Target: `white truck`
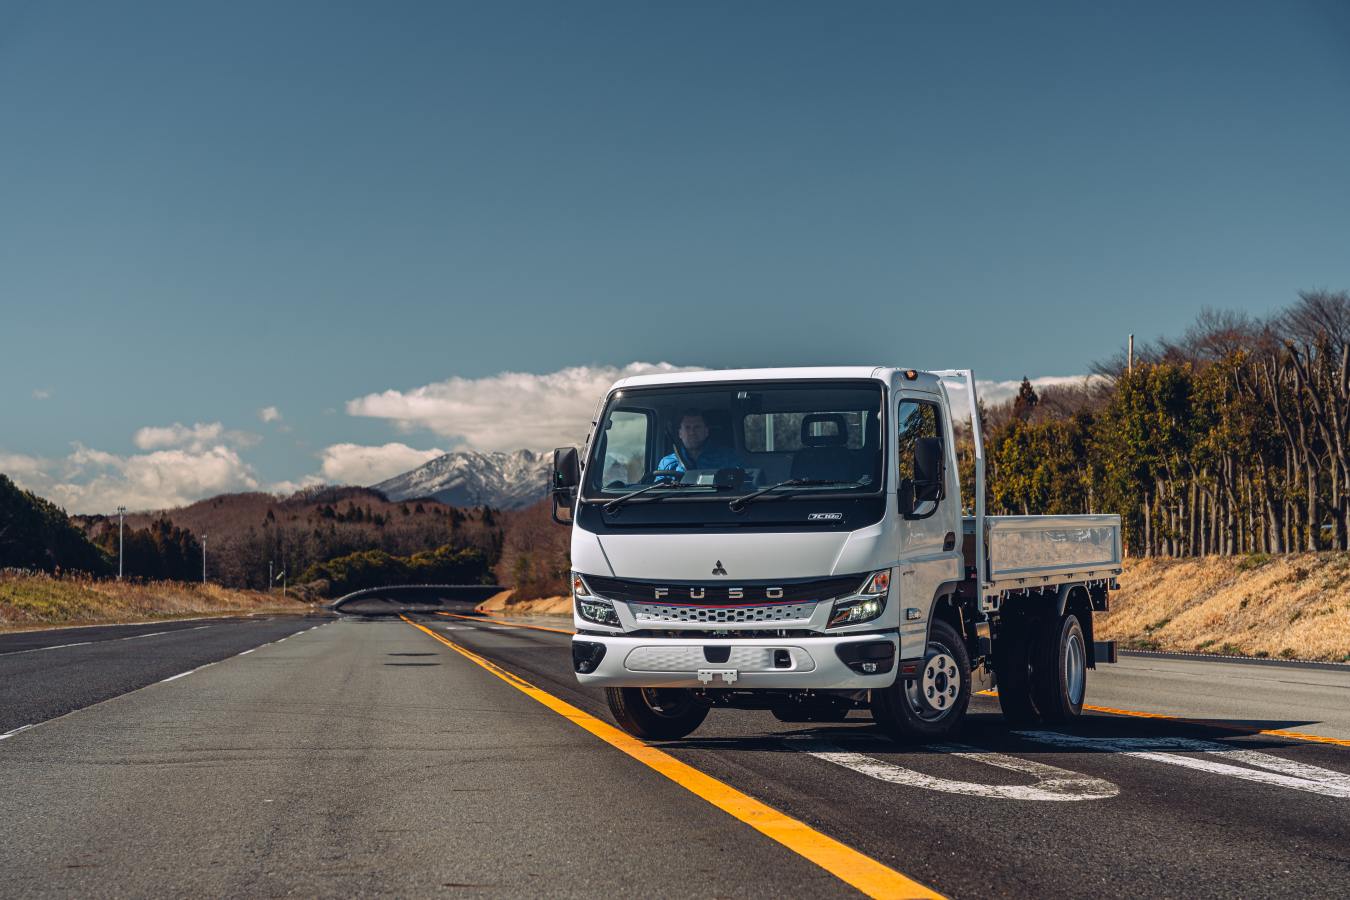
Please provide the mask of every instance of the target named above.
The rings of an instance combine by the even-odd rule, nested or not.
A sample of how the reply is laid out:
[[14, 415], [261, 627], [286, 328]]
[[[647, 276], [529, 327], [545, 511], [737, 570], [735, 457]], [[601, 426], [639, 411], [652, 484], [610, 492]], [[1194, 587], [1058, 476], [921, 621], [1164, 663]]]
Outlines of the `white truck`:
[[[574, 671], [582, 684], [604, 686], [613, 716], [626, 731], [645, 739], [676, 739], [695, 731], [713, 707], [767, 709], [787, 722], [842, 722], [852, 709], [868, 709], [878, 726], [897, 739], [930, 740], [946, 736], [961, 722], [973, 691], [997, 686], [1002, 711], [1009, 720], [1063, 722], [1081, 715], [1089, 667], [1115, 660], [1115, 643], [1093, 641], [1093, 612], [1105, 610], [1121, 566], [1121, 532], [1117, 515], [986, 516], [984, 459], [974, 379], [970, 370], [930, 372], [879, 367], [836, 367], [689, 372], [631, 377], [617, 382], [605, 397], [585, 446], [554, 451], [553, 518], [571, 526]], [[964, 386], [973, 441], [975, 494], [964, 515], [949, 384]]]

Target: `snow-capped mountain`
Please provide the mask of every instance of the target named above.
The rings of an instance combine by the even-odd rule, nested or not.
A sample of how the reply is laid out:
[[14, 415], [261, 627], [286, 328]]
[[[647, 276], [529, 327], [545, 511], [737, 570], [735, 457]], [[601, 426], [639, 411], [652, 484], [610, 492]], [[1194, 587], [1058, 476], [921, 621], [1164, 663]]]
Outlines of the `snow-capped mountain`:
[[483, 452], [464, 450], [449, 453], [412, 470], [372, 486], [394, 501], [425, 497], [431, 497], [455, 506], [487, 505], [501, 509], [515, 509], [528, 506], [546, 497], [552, 463], [550, 456], [529, 450]]

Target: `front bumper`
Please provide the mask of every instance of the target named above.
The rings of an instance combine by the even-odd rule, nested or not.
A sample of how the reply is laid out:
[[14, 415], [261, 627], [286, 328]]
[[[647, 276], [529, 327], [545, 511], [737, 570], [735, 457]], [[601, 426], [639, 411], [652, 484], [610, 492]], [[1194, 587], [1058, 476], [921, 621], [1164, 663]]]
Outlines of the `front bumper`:
[[[638, 637], [587, 634], [574, 637], [574, 642], [604, 645], [604, 654], [593, 672], [576, 673], [580, 684], [607, 687], [778, 689], [866, 689], [888, 687], [896, 677], [896, 664], [877, 674], [865, 674], [848, 667], [836, 649], [842, 645], [888, 641], [894, 646], [893, 660], [899, 657], [898, 636], [892, 632], [838, 636], [741, 639]], [[722, 673], [735, 672], [730, 681]]]

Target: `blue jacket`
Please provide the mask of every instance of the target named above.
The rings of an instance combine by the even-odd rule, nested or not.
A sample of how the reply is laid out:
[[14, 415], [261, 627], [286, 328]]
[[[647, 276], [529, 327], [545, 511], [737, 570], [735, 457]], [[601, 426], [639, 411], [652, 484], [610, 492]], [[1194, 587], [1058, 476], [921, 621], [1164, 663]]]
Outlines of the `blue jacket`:
[[[696, 469], [735, 468], [744, 466], [732, 450], [720, 447], [705, 444], [702, 453], [695, 458], [687, 449], [685, 454], [691, 456], [692, 467]], [[685, 472], [685, 467], [678, 454], [672, 452], [658, 461], [656, 471], [668, 471]]]

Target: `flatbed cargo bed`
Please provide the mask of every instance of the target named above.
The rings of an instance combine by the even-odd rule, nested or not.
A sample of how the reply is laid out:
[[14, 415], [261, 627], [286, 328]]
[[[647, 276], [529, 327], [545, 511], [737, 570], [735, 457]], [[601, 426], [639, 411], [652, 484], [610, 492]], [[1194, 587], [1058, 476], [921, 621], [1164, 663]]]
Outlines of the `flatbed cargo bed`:
[[[1112, 515], [1047, 515], [1043, 516], [985, 516], [986, 570], [983, 577], [985, 595], [1013, 590], [1040, 589], [1058, 584], [1113, 579], [1120, 574], [1122, 565], [1121, 531], [1119, 517]], [[963, 522], [963, 548], [968, 576], [974, 577], [977, 567], [975, 548], [976, 517], [964, 517]]]

